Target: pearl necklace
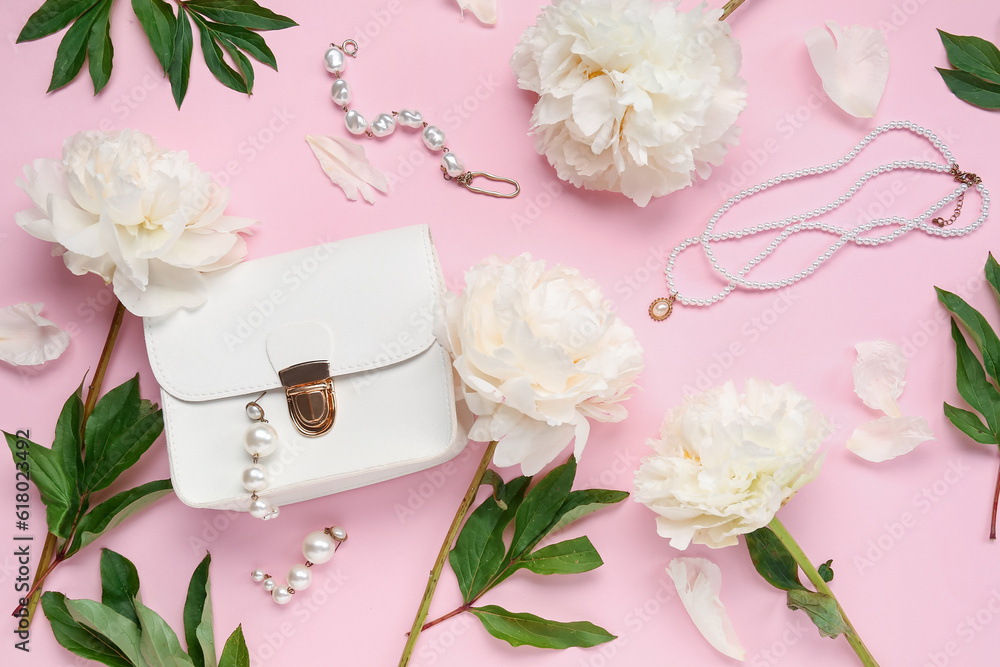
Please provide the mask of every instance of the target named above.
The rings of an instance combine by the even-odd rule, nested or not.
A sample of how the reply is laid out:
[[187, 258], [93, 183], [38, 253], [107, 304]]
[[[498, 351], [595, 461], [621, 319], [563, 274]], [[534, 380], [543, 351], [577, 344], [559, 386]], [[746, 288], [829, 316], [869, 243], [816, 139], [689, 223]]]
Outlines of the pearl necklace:
[[[336, 78], [331, 88], [331, 100], [345, 112], [345, 126], [351, 134], [362, 135], [372, 138], [382, 138], [393, 134], [397, 126], [420, 129], [425, 146], [432, 152], [443, 151], [440, 167], [445, 180], [452, 180], [471, 192], [501, 198], [513, 198], [519, 194], [519, 185], [514, 179], [498, 176], [487, 172], [466, 170], [463, 161], [445, 146], [445, 134], [443, 130], [425, 121], [419, 111], [404, 109], [379, 114], [369, 123], [361, 113], [348, 107], [352, 100], [352, 93], [348, 84], [341, 76], [346, 66], [346, 57], [356, 58], [359, 48], [356, 40], [348, 39], [341, 45], [331, 44], [324, 54], [324, 63], [326, 70]], [[482, 178], [490, 181], [506, 183], [513, 186], [513, 192], [500, 192], [485, 189], [472, 184], [475, 178]]]
[[[669, 296], [656, 299], [649, 307], [650, 317], [657, 321], [665, 320], [672, 312], [675, 301], [691, 306], [709, 306], [722, 300], [738, 287], [757, 290], [779, 289], [793, 284], [812, 274], [841, 248], [849, 243], [862, 246], [876, 246], [892, 242], [916, 228], [927, 234], [942, 237], [957, 237], [969, 234], [984, 223], [988, 215], [990, 196], [978, 176], [960, 170], [950, 150], [934, 133], [910, 121], [893, 121], [875, 128], [842, 158], [829, 164], [786, 173], [744, 190], [730, 198], [714, 213], [700, 236], [687, 238], [672, 249], [664, 270]], [[785, 182], [834, 171], [850, 163], [869, 144], [882, 134], [893, 130], [905, 130], [927, 139], [943, 157], [946, 164], [914, 160], [890, 162], [867, 171], [842, 195], [830, 203], [808, 212], [727, 232], [715, 232], [714, 227], [726, 212], [741, 200]], [[950, 174], [960, 186], [919, 215], [911, 219], [895, 216], [871, 220], [849, 230], [813, 219], [835, 210], [850, 200], [869, 179], [898, 169], [916, 169]], [[745, 276], [791, 235], [808, 230], [817, 230], [837, 236], [837, 240], [805, 269], [779, 281], [751, 281]], [[676, 287], [673, 273], [676, 258], [684, 249], [699, 244], [714, 270], [729, 281], [728, 285], [716, 294], [706, 298], [693, 298], [680, 292]], [[754, 256], [735, 274], [720, 265], [714, 254], [712, 243], [756, 235], [771, 230], [782, 230], [767, 247]], [[947, 228], [959, 217], [966, 192], [971, 186], [979, 191], [982, 197], [981, 214], [973, 223], [961, 228]], [[861, 234], [882, 226], [899, 225], [894, 231], [878, 236], [861, 238]], [[932, 216], [952, 201], [956, 201], [956, 208], [950, 220]]]

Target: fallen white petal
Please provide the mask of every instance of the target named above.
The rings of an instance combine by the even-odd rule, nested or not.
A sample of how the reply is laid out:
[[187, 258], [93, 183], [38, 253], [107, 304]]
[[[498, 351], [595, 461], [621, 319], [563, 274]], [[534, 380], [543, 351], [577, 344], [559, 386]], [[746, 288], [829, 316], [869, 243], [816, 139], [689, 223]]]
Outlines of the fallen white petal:
[[480, 22], [491, 25], [496, 23], [497, 19], [497, 9], [496, 0], [458, 0], [458, 4], [464, 15], [464, 10], [469, 9], [476, 17]]
[[70, 336], [48, 320], [38, 315], [44, 305], [40, 303], [34, 304], [22, 303], [0, 309], [0, 360], [16, 366], [27, 365], [37, 365], [59, 357], [67, 348]]
[[884, 92], [889, 72], [889, 54], [883, 31], [865, 26], [846, 26], [842, 28], [833, 20], [825, 22], [829, 30], [814, 27], [806, 32], [805, 40], [813, 66], [821, 78], [823, 87], [831, 99], [846, 112], [857, 117], [868, 118], [873, 117]]
[[364, 148], [360, 145], [339, 137], [308, 135], [306, 139], [324, 171], [330, 178], [332, 182], [341, 188], [349, 200], [356, 201], [359, 193], [368, 203], [374, 203], [374, 192], [373, 188], [385, 193], [389, 187], [385, 174], [371, 165], [366, 157]]
[[874, 462], [883, 462], [908, 453], [922, 442], [935, 439], [926, 420], [921, 417], [884, 417], [878, 420], [858, 426], [847, 443], [848, 449], [866, 460]]
[[853, 371], [855, 392], [868, 407], [880, 410], [890, 417], [901, 417], [897, 401], [905, 385], [904, 376], [907, 362], [899, 346], [887, 341], [871, 341], [856, 344], [858, 356]]
[[672, 560], [667, 567], [667, 573], [675, 584], [679, 598], [700, 632], [711, 645], [726, 656], [739, 660], [745, 660], [745, 651], [738, 639], [732, 624], [719, 597], [721, 586], [721, 570], [715, 563], [703, 558], [678, 557]]

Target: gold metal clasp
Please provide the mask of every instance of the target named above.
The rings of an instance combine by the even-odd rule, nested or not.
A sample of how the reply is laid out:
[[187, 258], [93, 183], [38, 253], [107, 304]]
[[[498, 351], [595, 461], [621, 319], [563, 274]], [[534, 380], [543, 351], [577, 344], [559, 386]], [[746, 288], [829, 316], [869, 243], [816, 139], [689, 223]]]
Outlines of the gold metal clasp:
[[[981, 178], [974, 173], [962, 171], [957, 163], [953, 163], [949, 172], [957, 182], [964, 184], [970, 188], [981, 183]], [[948, 220], [941, 217], [936, 217], [932, 219], [932, 223], [942, 228], [952, 224], [957, 220], [961, 213], [963, 207], [966, 191], [964, 190], [956, 197], [956, 207], [952, 215]]]
[[336, 399], [328, 361], [313, 361], [294, 365], [279, 372], [279, 378], [285, 390], [290, 417], [297, 430], [307, 437], [316, 437], [324, 434], [332, 428], [336, 417]]
[[[498, 176], [487, 172], [475, 171], [466, 171], [454, 179], [457, 183], [471, 192], [501, 198], [514, 198], [519, 194], [520, 190], [519, 183], [515, 180], [510, 178]], [[496, 182], [502, 182], [514, 186], [513, 192], [506, 193], [488, 190], [472, 185], [472, 181], [479, 177]], [[445, 180], [452, 180], [453, 177], [449, 176], [442, 166]]]

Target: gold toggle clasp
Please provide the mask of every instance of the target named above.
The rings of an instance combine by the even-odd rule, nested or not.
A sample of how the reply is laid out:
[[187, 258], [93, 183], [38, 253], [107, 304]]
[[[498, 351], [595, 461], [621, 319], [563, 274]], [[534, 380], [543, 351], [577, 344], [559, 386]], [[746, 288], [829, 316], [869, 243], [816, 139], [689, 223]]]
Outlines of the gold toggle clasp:
[[[475, 171], [466, 171], [454, 179], [457, 183], [471, 192], [501, 198], [514, 198], [519, 194], [520, 188], [518, 182], [514, 179], [498, 176], [487, 172]], [[472, 185], [472, 181], [477, 177], [481, 177], [491, 181], [499, 182], [503, 182], [514, 186], [514, 191], [509, 193], [504, 193], [485, 189]], [[442, 167], [445, 180], [451, 180], [454, 178], [449, 176]]]

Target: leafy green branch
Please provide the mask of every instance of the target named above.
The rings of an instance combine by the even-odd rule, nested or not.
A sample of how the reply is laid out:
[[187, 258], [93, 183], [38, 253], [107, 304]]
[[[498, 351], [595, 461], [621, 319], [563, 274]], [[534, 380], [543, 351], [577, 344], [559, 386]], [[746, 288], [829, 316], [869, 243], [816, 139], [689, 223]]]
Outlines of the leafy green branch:
[[43, 610], [60, 645], [80, 657], [114, 667], [144, 667], [156, 665], [170, 665], [193, 667], [249, 667], [249, 653], [240, 625], [229, 637], [218, 660], [215, 649], [210, 584], [208, 576], [211, 556], [207, 555], [194, 571], [189, 586], [183, 613], [184, 630], [187, 652], [182, 648], [178, 637], [162, 617], [144, 605], [140, 597], [140, 583], [136, 568], [128, 559], [109, 549], [103, 549], [100, 562], [102, 602], [91, 600], [73, 600], [58, 592], [47, 592], [42, 597]]
[[[523, 569], [541, 575], [584, 573], [604, 564], [590, 540], [584, 536], [537, 548], [541, 542], [586, 515], [624, 500], [629, 495], [622, 491], [595, 489], [571, 491], [576, 472], [576, 461], [572, 457], [568, 462], [554, 469], [528, 491], [531, 478], [522, 476], [505, 483], [495, 473], [484, 477], [483, 482], [493, 485], [494, 495], [483, 502], [467, 519], [449, 555], [449, 562], [456, 575], [463, 598], [463, 604], [448, 614], [422, 625], [421, 631], [463, 612], [469, 612], [476, 616], [490, 634], [515, 646], [528, 645], [543, 648], [591, 647], [612, 640], [616, 637], [604, 629], [587, 621], [565, 622], [547, 620], [532, 614], [511, 612], [496, 605], [474, 606], [479, 599], [516, 572]], [[505, 534], [512, 523], [513, 530], [508, 543]], [[402, 665], [409, 658], [405, 652]]]
[[994, 110], [1000, 109], [1000, 49], [986, 40], [973, 36], [958, 36], [939, 30], [938, 31], [950, 63], [955, 69], [936, 68], [952, 93], [962, 100], [985, 109]]
[[[938, 299], [953, 314], [951, 329], [957, 355], [956, 375], [958, 393], [976, 412], [970, 411], [944, 403], [944, 412], [954, 426], [978, 443], [1000, 446], [1000, 391], [996, 388], [1000, 382], [1000, 340], [984, 316], [957, 295], [936, 287]], [[990, 252], [985, 267], [985, 276], [1000, 304], [1000, 266]], [[990, 538], [995, 541], [998, 506], [1000, 499], [1000, 471], [999, 469], [993, 503]], [[982, 361], [973, 352], [962, 333], [959, 324], [964, 328], [980, 353]]]
[[[294, 21], [261, 6], [252, 0], [177, 0], [177, 13], [163, 0], [132, 0], [132, 8], [165, 75], [169, 78], [175, 102], [179, 109], [188, 89], [193, 42], [192, 20], [198, 28], [202, 52], [207, 66], [214, 76], [227, 87], [246, 94], [253, 93], [254, 71], [249, 56], [277, 71], [276, 58], [258, 31], [279, 30], [297, 25]], [[110, 35], [110, 13], [114, 0], [47, 0], [40, 8], [30, 16], [17, 38], [18, 43], [43, 38], [70, 26], [59, 45], [47, 93], [61, 88], [77, 77], [87, 59], [95, 95], [101, 91], [110, 79], [113, 63], [114, 50]]]

